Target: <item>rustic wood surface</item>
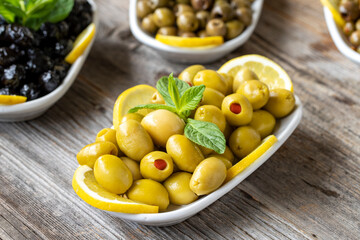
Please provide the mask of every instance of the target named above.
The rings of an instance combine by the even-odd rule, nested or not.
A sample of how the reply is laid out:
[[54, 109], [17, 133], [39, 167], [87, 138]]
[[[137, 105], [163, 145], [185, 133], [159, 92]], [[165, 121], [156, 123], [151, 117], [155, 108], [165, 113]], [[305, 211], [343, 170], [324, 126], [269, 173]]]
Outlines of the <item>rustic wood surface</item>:
[[296, 93], [304, 103], [304, 115], [301, 123], [295, 132], [273, 157], [242, 183], [214, 204], [182, 223], [168, 227], [150, 227], [120, 220], [88, 205], [78, 198], [71, 187], [72, 176], [78, 164], [74, 156], [83, 146], [93, 141], [97, 132], [104, 127], [111, 126], [113, 102], [123, 90], [140, 83], [154, 84], [158, 77], [171, 72], [179, 73], [186, 65], [167, 62], [146, 46], [141, 45], [131, 34], [128, 24], [128, 1], [110, 0], [97, 0], [101, 24], [95, 44], [77, 80], [65, 96], [43, 116], [35, 120], [18, 123], [0, 123], [0, 239], [142, 239], [218, 239], [360, 239], [360, 67], [342, 56], [335, 47], [328, 33], [319, 1], [309, 0], [279, 0], [265, 1], [262, 17], [254, 34], [246, 44], [222, 60], [205, 66], [216, 69], [231, 58], [250, 53], [262, 54], [276, 61], [286, 69], [293, 80]]

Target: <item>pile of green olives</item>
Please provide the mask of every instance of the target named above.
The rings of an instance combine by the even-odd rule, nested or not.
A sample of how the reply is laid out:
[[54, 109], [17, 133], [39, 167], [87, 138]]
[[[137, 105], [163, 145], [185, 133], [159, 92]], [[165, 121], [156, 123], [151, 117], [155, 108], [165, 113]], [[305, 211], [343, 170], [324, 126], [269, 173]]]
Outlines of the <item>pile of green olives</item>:
[[343, 32], [348, 38], [354, 50], [360, 53], [360, 2], [357, 0], [340, 0], [339, 10], [342, 16], [346, 22], [343, 28]]
[[[225, 181], [227, 174], [227, 170], [258, 147], [263, 139], [272, 133], [276, 124], [276, 119], [284, 117], [291, 113], [295, 105], [295, 99], [293, 93], [284, 89], [269, 89], [267, 85], [259, 80], [259, 76], [249, 69], [244, 67], [233, 77], [204, 67], [200, 65], [193, 65], [182, 71], [178, 78], [192, 86], [206, 85], [202, 100], [192, 115], [195, 120], [210, 122], [216, 124], [225, 137], [227, 145], [224, 153], [220, 154], [194, 143], [184, 135], [185, 122], [175, 113], [162, 109], [152, 111], [144, 115], [137, 113], [128, 113], [122, 119], [119, 125], [99, 131], [94, 142], [84, 147], [77, 155], [77, 159], [80, 165], [86, 165], [93, 168], [94, 176], [99, 185], [111, 193], [119, 194], [131, 200], [159, 207], [160, 211], [165, 211], [170, 204], [179, 205], [189, 204], [197, 199], [218, 189]], [[164, 104], [164, 100], [156, 91], [151, 99], [153, 103]]]
[[222, 36], [227, 40], [233, 39], [242, 33], [246, 27], [250, 25], [252, 21], [252, 14], [251, 5], [254, 0], [138, 0], [136, 7], [137, 16], [140, 20], [142, 29], [150, 34], [157, 34], [169, 36], [192, 37]]

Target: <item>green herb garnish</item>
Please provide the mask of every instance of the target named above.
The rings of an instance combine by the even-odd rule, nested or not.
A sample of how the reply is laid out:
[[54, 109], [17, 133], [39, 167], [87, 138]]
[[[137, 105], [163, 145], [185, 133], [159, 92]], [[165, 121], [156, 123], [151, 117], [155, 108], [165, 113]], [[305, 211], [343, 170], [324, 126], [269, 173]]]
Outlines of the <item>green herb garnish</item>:
[[74, 4], [74, 0], [0, 0], [0, 15], [9, 23], [18, 23], [29, 28], [36, 30], [40, 28], [41, 24], [48, 22], [55, 23], [60, 21], [64, 19], [68, 16], [72, 9]]
[[145, 104], [136, 106], [128, 111], [130, 113], [134, 113], [141, 109], [164, 109], [175, 113], [185, 121], [186, 125], [184, 131], [185, 136], [192, 141], [204, 147], [211, 149], [220, 154], [224, 153], [226, 146], [226, 141], [224, 136], [216, 124], [208, 122], [195, 120], [190, 118], [189, 117], [193, 109], [194, 111], [202, 99], [205, 88], [205, 85], [195, 86], [191, 87], [185, 82], [177, 78], [174, 78], [172, 73], [167, 77], [163, 77], [158, 80], [156, 87], [159, 92], [165, 101], [165, 105], [161, 104]]

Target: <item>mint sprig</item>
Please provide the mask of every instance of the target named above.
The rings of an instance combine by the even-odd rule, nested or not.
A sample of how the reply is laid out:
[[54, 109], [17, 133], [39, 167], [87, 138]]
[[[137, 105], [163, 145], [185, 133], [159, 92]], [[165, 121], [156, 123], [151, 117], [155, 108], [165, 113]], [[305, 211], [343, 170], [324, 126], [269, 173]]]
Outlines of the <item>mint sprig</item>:
[[220, 154], [224, 153], [226, 146], [226, 141], [224, 136], [216, 124], [208, 122], [196, 120], [189, 118], [191, 111], [196, 109], [202, 99], [205, 88], [205, 85], [196, 86], [190, 87], [186, 82], [174, 77], [172, 73], [167, 77], [163, 77], [158, 80], [156, 87], [158, 91], [165, 101], [165, 104], [143, 104], [130, 109], [128, 112], [133, 113], [141, 109], [164, 109], [175, 113], [185, 121], [186, 125], [184, 131], [186, 137], [195, 143], [207, 148], [211, 149]]

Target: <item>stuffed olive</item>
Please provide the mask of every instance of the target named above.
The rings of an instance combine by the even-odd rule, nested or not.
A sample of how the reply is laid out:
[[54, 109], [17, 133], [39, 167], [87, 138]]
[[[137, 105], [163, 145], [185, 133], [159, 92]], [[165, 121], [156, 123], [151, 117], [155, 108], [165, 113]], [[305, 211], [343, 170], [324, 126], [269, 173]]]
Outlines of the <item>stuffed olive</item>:
[[237, 90], [237, 93], [241, 94], [247, 98], [251, 104], [254, 110], [256, 110], [262, 108], [267, 102], [269, 98], [269, 90], [266, 84], [263, 83], [257, 80], [251, 80], [245, 82], [241, 84]]
[[172, 204], [179, 205], [183, 205], [188, 204], [196, 200], [198, 197], [190, 188], [190, 180], [192, 176], [192, 174], [185, 172], [177, 172], [169, 177], [164, 183], [164, 185], [167, 190], [169, 194], [170, 201]]
[[196, 120], [210, 122], [216, 124], [220, 130], [220, 131], [224, 132], [226, 125], [226, 121], [225, 117], [223, 113], [218, 107], [211, 105], [205, 105], [198, 107], [195, 113], [194, 119]]
[[227, 121], [230, 125], [235, 126], [245, 125], [249, 123], [251, 121], [253, 113], [253, 109], [251, 104], [246, 97], [240, 94], [236, 93], [235, 94], [227, 95], [229, 96], [225, 97], [222, 103], [222, 111]]
[[159, 151], [155, 151], [148, 154], [141, 160], [140, 165], [140, 169], [141, 175], [145, 178], [151, 179], [156, 181], [161, 182], [163, 181], [173, 173], [173, 161], [170, 155], [164, 152]]

